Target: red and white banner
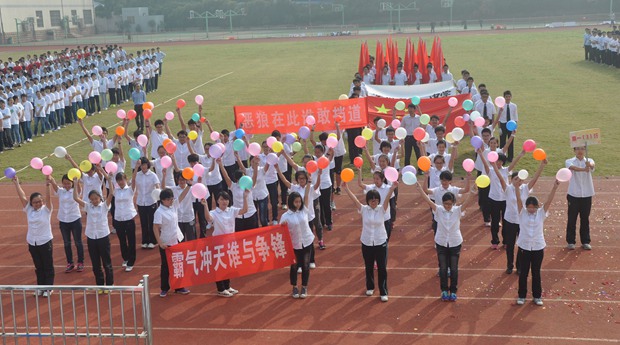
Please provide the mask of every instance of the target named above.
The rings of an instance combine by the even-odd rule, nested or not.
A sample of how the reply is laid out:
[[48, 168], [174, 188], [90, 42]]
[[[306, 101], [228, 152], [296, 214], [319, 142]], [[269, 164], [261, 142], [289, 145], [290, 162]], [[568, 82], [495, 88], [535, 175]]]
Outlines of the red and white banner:
[[417, 96], [421, 98], [438, 98], [457, 95], [455, 86], [453, 81], [446, 81], [444, 82], [440, 82], [428, 84], [395, 86], [393, 85], [365, 85], [368, 96], [373, 96], [387, 98], [393, 98], [397, 99], [410, 98], [414, 96]]
[[175, 289], [209, 283], [289, 266], [295, 262], [295, 256], [287, 225], [277, 225], [224, 235], [204, 238], [177, 244], [166, 249], [166, 254], [168, 263], [170, 288]]
[[341, 129], [365, 126], [368, 122], [366, 102], [364, 98], [355, 99], [337, 100], [295, 104], [275, 105], [234, 106], [235, 118], [235, 125], [238, 129], [242, 123], [245, 132], [249, 134], [269, 134], [276, 129], [283, 133], [297, 132], [301, 126], [307, 125], [305, 120], [308, 115], [312, 115], [316, 121], [316, 131], [330, 130], [334, 129], [335, 117], [341, 116], [340, 125]]

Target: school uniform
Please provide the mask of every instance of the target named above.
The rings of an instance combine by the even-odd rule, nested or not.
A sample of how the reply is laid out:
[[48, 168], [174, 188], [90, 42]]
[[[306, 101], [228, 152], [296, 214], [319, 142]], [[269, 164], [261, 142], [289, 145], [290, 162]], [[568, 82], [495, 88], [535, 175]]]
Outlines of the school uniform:
[[[486, 224], [491, 222], [491, 205], [489, 197], [490, 190], [490, 186], [478, 189], [478, 203], [483, 215], [483, 220]], [[478, 176], [483, 175], [487, 175], [484, 166], [481, 159], [477, 153], [475, 161], [475, 168], [478, 172]], [[491, 150], [487, 144], [483, 143], [484, 151], [483, 153], [488, 162], [488, 154]], [[498, 154], [502, 153], [502, 149], [498, 148], [495, 150]]]
[[[387, 235], [387, 241], [389, 241], [393, 225], [393, 219], [395, 219], [396, 214], [396, 210], [390, 202], [385, 212], [384, 217], [384, 224]], [[387, 184], [383, 183], [380, 188], [374, 184], [364, 185], [364, 194], [367, 194], [370, 190], [375, 190], [379, 193], [381, 198], [380, 206], [389, 193], [391, 186]], [[391, 202], [396, 197], [392, 193]]]
[[388, 235], [385, 226], [385, 211], [381, 202], [374, 209], [367, 205], [363, 205], [357, 212], [361, 214], [362, 220], [362, 230], [360, 238], [363, 259], [365, 264], [366, 290], [374, 290], [375, 286], [374, 279], [374, 265], [376, 261], [378, 276], [378, 285], [381, 296], [388, 296], [387, 277], [387, 259]]
[[[439, 265], [440, 287], [442, 291], [448, 291], [451, 293], [457, 293], [458, 287], [458, 263], [463, 240], [460, 228], [460, 220], [462, 215], [461, 206], [454, 205], [448, 212], [442, 205], [437, 205], [433, 214], [438, 223], [435, 241]], [[448, 287], [448, 267], [450, 270], [450, 284]]]
[[410, 165], [411, 161], [411, 157], [412, 149], [414, 150], [416, 156], [416, 160], [420, 158], [421, 154], [420, 150], [417, 144], [417, 140], [413, 137], [413, 133], [416, 128], [420, 127], [420, 115], [415, 115], [407, 114], [402, 118], [401, 122], [401, 126], [406, 129], [407, 133], [405, 140], [405, 153], [404, 151], [405, 159], [405, 166]]
[[136, 198], [136, 204], [138, 207], [138, 213], [140, 218], [142, 237], [142, 246], [144, 249], [146, 245], [156, 243], [153, 231], [153, 217], [157, 207], [156, 201], [152, 196], [152, 192], [160, 182], [155, 173], [149, 170], [145, 173], [140, 170], [137, 172], [135, 180], [136, 190], [138, 194]]
[[[508, 130], [506, 127], [507, 122], [512, 120], [513, 121], [518, 122], [518, 116], [517, 105], [511, 102], [505, 105], [503, 109], [499, 113], [499, 120], [501, 132], [500, 133], [500, 147], [504, 148], [506, 142], [513, 132]], [[513, 157], [514, 153], [514, 143], [511, 143], [508, 148], [507, 157], [507, 162], [512, 162]]]
[[523, 208], [519, 215], [520, 232], [517, 244], [519, 248], [520, 264], [519, 287], [518, 292], [519, 298], [526, 298], [527, 292], [527, 278], [531, 268], [532, 278], [532, 293], [534, 298], [541, 298], [542, 292], [540, 271], [546, 245], [544, 237], [544, 220], [548, 217], [548, 213], [541, 207], [533, 214], [529, 213], [527, 209]]
[[23, 210], [27, 214], [28, 228], [26, 238], [31, 256], [35, 267], [35, 271], [37, 279], [37, 285], [53, 285], [55, 276], [53, 261], [53, 249], [52, 240], [53, 238], [51, 226], [51, 211], [48, 207], [44, 205], [36, 211], [29, 203]]
[[302, 271], [302, 286], [308, 286], [310, 270], [309, 266], [310, 262], [311, 250], [314, 240], [314, 235], [309, 226], [309, 216], [311, 208], [304, 206], [303, 209], [296, 211], [289, 210], [283, 214], [280, 220], [280, 224], [286, 223], [289, 231], [297, 263], [290, 266], [290, 282], [292, 286], [297, 286], [297, 265], [301, 265]]
[[[319, 204], [318, 200], [320, 196], [320, 189], [312, 184], [310, 184], [310, 190], [308, 198], [308, 204], [303, 207], [308, 209], [308, 225], [312, 230], [313, 226], [320, 245], [323, 240], [323, 230], [320, 221], [316, 215], [317, 212], [319, 212]], [[291, 192], [295, 192], [299, 193], [303, 201], [305, 198], [305, 188], [297, 184], [291, 184]], [[312, 245], [311, 250], [310, 263], [315, 263], [315, 249]], [[298, 269], [302, 266], [298, 264]]]
[[[507, 263], [507, 269], [512, 270], [515, 265], [513, 265], [514, 261], [514, 246], [520, 231], [518, 208], [514, 185], [508, 184], [504, 193], [506, 201], [506, 207], [502, 227], [502, 236], [506, 251]], [[520, 197], [525, 208], [524, 202], [529, 196], [531, 192], [527, 184], [522, 184], [520, 188]], [[517, 254], [516, 265], [517, 268], [520, 272], [520, 259]]]
[[57, 218], [59, 222], [59, 227], [63, 238], [65, 254], [68, 264], [74, 264], [71, 243], [71, 236], [73, 236], [77, 252], [77, 263], [84, 263], [84, 255], [82, 239], [82, 229], [81, 214], [79, 205], [73, 198], [73, 189], [66, 190], [60, 186], [55, 194], [58, 196], [58, 207]]
[[[256, 209], [252, 201], [254, 197], [251, 189], [248, 198], [247, 210], [244, 214], [236, 216], [235, 227], [235, 231], [238, 232], [258, 228], [258, 218], [257, 214]], [[232, 193], [234, 204], [238, 206], [242, 206], [244, 201], [244, 190], [240, 187], [238, 183], [232, 183], [230, 189]]]
[[[216, 199], [221, 191], [224, 190], [223, 183], [224, 185], [223, 179], [221, 175], [220, 168], [219, 164], [215, 163], [213, 158], [212, 158], [207, 155], [199, 155], [200, 163], [205, 167], [203, 177], [203, 183], [207, 186], [209, 193], [206, 199], [208, 205], [208, 209], [211, 210], [212, 208], [212, 198]], [[214, 166], [212, 171], [210, 171], [213, 164]]]
[[[586, 171], [572, 171], [572, 176], [569, 182], [567, 197], [568, 205], [568, 215], [566, 231], [566, 240], [568, 244], [576, 244], [576, 226], [577, 218], [580, 217], [580, 225], [579, 232], [581, 245], [591, 243], [590, 234], [590, 227], [589, 220], [592, 204], [592, 198], [595, 194], [592, 177], [592, 173], [594, 169]], [[580, 160], [576, 156], [565, 161], [565, 167], [569, 168], [572, 166], [582, 168], [586, 168], [586, 158]], [[593, 159], [587, 158], [591, 164], [594, 164]]]
[[[320, 220], [323, 227], [327, 226], [330, 230], [332, 225], [332, 212], [330, 203], [331, 201], [332, 188], [332, 184], [329, 172], [329, 166], [327, 169], [323, 169], [322, 172], [320, 182], [320, 195], [319, 199], [320, 209]], [[312, 184], [316, 185], [316, 181], [318, 180], [318, 170], [311, 174]], [[315, 161], [319, 158], [313, 156], [313, 158]]]
[[[217, 207], [209, 212], [212, 218], [214, 227], [213, 236], [216, 236], [234, 233], [235, 231], [235, 220], [239, 213], [242, 208], [234, 207], [228, 207], [224, 210], [218, 207]], [[216, 284], [218, 292], [222, 292], [230, 288], [230, 278], [222, 281], [217, 281]]]
[[123, 188], [115, 187], [114, 196], [114, 201], [116, 209], [113, 218], [113, 225], [116, 230], [116, 233], [119, 240], [122, 257], [128, 267], [133, 267], [136, 259], [136, 238], [135, 234], [136, 228], [134, 219], [137, 214], [133, 201], [134, 197], [134, 190], [129, 186], [127, 185]]
[[[159, 245], [174, 246], [183, 240], [183, 235], [178, 225], [178, 212], [177, 214], [178, 202], [175, 198], [173, 205], [169, 207], [162, 205], [155, 211], [153, 218], [153, 223], [160, 225], [161, 228], [159, 237], [160, 241]], [[160, 287], [162, 291], [166, 291], [170, 290], [169, 278], [169, 269], [165, 250], [159, 247], [161, 262], [160, 276], [161, 278]], [[182, 289], [176, 289], [177, 292]]]
[[[252, 188], [253, 199], [252, 201], [257, 209], [259, 214], [258, 215], [260, 222], [261, 226], [269, 226], [269, 214], [268, 210], [269, 200], [269, 192], [266, 183], [266, 174], [263, 166], [259, 166], [258, 165], [256, 175], [257, 173], [256, 182]], [[250, 177], [254, 177], [254, 169], [249, 167], [246, 171], [246, 175]], [[275, 210], [277, 215], [277, 205]], [[268, 168], [273, 169], [273, 167], [271, 166]]]
[[[288, 163], [285, 157], [281, 153], [278, 157], [278, 165], [282, 173], [288, 181], [291, 181], [292, 175], [292, 167]], [[278, 179], [279, 183], [281, 204], [286, 205], [288, 197], [288, 187], [284, 183]], [[293, 153], [291, 146], [287, 143], [283, 142], [283, 151], [290, 157], [292, 157]], [[341, 142], [340, 140], [338, 146], [334, 149], [335, 155], [334, 162], [338, 157], [338, 153], [335, 151], [339, 149]], [[342, 157], [340, 157], [340, 166], [342, 166]], [[342, 150], [344, 150], [344, 144], [342, 141]], [[342, 152], [341, 156], [345, 154]], [[277, 215], [273, 218], [276, 219]]]
[[[491, 208], [491, 230], [492, 238], [491, 243], [495, 245], [499, 244], [499, 233], [500, 221], [503, 221], [503, 217], [505, 213], [506, 205], [506, 196], [502, 187], [501, 182], [495, 172], [491, 171], [489, 175], [490, 181], [489, 199]], [[508, 167], [499, 168], [500, 173], [505, 181], [509, 181], [508, 171]]]
[[85, 234], [87, 238], [87, 245], [91, 261], [96, 282], [96, 285], [114, 285], [113, 271], [110, 253], [110, 245], [108, 219], [109, 206], [103, 200], [96, 206], [89, 202], [85, 204], [84, 210], [87, 214]]

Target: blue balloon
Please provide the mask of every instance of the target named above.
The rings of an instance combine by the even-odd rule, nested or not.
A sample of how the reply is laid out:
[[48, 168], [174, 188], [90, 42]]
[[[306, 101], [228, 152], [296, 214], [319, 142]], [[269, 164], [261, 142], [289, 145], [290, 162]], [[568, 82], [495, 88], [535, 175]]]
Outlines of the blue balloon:
[[513, 132], [511, 131], [515, 131], [517, 128], [518, 127], [516, 122], [512, 120], [511, 120], [507, 122], [506, 125], [507, 130]]
[[240, 128], [235, 131], [235, 137], [240, 139], [244, 137], [245, 133], [245, 131], [244, 130]]

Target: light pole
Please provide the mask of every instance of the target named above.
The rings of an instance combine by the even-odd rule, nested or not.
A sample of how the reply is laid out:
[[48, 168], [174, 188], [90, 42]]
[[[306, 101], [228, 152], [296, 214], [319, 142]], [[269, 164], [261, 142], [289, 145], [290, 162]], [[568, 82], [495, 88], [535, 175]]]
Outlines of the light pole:
[[412, 2], [412, 3], [406, 5], [400, 4], [394, 5], [390, 2], [382, 2], [381, 5], [381, 11], [389, 11], [390, 13], [390, 23], [392, 23], [392, 12], [395, 12], [394, 11], [398, 13], [398, 30], [400, 33], [401, 29], [401, 11], [406, 11], [413, 10], [418, 11], [419, 9], [416, 4], [416, 2]]
[[208, 21], [211, 17], [211, 19], [215, 18], [219, 18], [218, 16], [208, 11], [206, 11], [203, 13], [198, 13], [192, 10], [190, 10], [189, 20], [190, 19], [205, 19], [206, 37], [208, 40], [209, 36], [209, 26]]
[[442, 0], [441, 3], [442, 8], [449, 8], [450, 10], [449, 31], [451, 31], [452, 19], [452, 12], [454, 0]]

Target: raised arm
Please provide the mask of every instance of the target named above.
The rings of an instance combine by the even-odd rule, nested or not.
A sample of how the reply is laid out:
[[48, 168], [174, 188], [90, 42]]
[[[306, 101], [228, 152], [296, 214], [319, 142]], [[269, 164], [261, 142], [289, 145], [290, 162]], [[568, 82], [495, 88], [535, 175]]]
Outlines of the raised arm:
[[370, 154], [367, 146], [364, 146], [363, 150], [368, 162], [369, 162], [372, 171], [373, 169], [373, 172], [376, 168], [376, 161], [375, 163]]
[[498, 167], [497, 166], [497, 162], [492, 162], [494, 163], [489, 163], [493, 168], [494, 172], [499, 180], [501, 184], [502, 190], [505, 191], [506, 189], [507, 184], [500, 171]]
[[26, 207], [29, 203], [28, 199], [25, 194], [25, 193], [22, 188], [19, 181], [19, 179], [16, 174], [15, 177], [13, 179], [14, 185], [15, 185], [18, 196], [22, 204], [22, 207]]
[[[73, 199], [78, 203], [80, 207], [83, 207], [87, 204], [82, 200], [81, 200], [78, 194], [77, 189], [78, 188], [73, 188]], [[77, 177], [73, 179], [74, 186], [77, 185], [78, 181]]]
[[52, 179], [51, 175], [47, 175], [46, 178], [46, 186], [45, 199], [46, 205], [50, 212], [54, 211], [53, 210], [53, 204], [51, 198], [51, 179]]
[[172, 133], [168, 124], [168, 120], [165, 118], [163, 119], [165, 132], [169, 138], [174, 139]]
[[462, 194], [469, 193], [470, 191], [471, 185], [472, 173], [471, 172], [467, 172], [466, 182], [465, 187], [459, 189], [459, 193]]
[[79, 165], [73, 160], [71, 156], [68, 153], [65, 155], [65, 159], [69, 161], [72, 166], [77, 169], [79, 169]]
[[383, 200], [383, 204], [382, 206], [384, 210], [386, 212], [390, 204], [390, 200], [392, 196], [394, 191], [398, 186], [398, 181], [394, 181], [392, 185], [389, 190], [388, 194], [386, 196], [385, 200]]
[[450, 106], [448, 111], [442, 122], [442, 125], [445, 127], [446, 124], [448, 119], [450, 116], [451, 112], [453, 109], [454, 108]]
[[547, 199], [547, 200], [543, 206], [545, 212], [548, 212], [554, 197], [557, 189], [560, 183], [557, 179], [556, 179]]
[[288, 164], [296, 171], [300, 170], [299, 169], [299, 165], [284, 151], [286, 150], [281, 150], [282, 154], [285, 158]]
[[[187, 196], [191, 188], [191, 184], [189, 183], [187, 183], [186, 186], [181, 193], [178, 198], [178, 202], [181, 203]], [[163, 186], [162, 189], [164, 188]]]
[[[181, 129], [184, 131], [187, 131], [187, 125], [186, 125], [182, 116], [182, 112], [180, 107], [179, 109], [177, 106], [176, 111], [177, 115], [181, 125]], [[198, 106], [200, 107], [202, 106]], [[200, 112], [200, 108], [199, 109]]]
[[358, 186], [363, 190], [365, 189], [365, 185], [363, 184], [362, 167], [358, 168], [358, 174], [357, 178]]
[[504, 146], [503, 148], [502, 146], [502, 152], [505, 154], [507, 154], [509, 148], [515, 137], [515, 135], [516, 134], [512, 133], [506, 142]]
[[83, 122], [83, 120], [78, 118], [78, 120], [77, 121], [86, 137], [89, 141], [92, 145], [94, 140], [92, 137], [90, 133], [86, 128]]
[[244, 196], [243, 205], [240, 211], [239, 210], [239, 214], [244, 214], [248, 211], [249, 203], [250, 201], [248, 200], [250, 192], [250, 191], [251, 190], [247, 189], [245, 190], [244, 191]]
[[532, 189], [541, 175], [544, 169], [548, 162], [547, 159], [544, 159], [543, 161], [542, 159], [537, 170], [534, 176], [528, 184], [528, 189]]
[[467, 193], [465, 197], [462, 201], [460, 205], [461, 205], [461, 211], [464, 211], [475, 202], [477, 198], [473, 198], [472, 195], [473, 194], [478, 194], [476, 193]]
[[344, 182], [342, 182], [342, 186], [349, 197], [354, 203], [355, 206], [358, 211], [360, 211], [362, 207], [362, 205], [355, 195], [352, 193], [348, 186], [348, 183]]
[[489, 164], [484, 154], [484, 150], [482, 147], [478, 149], [478, 154], [484, 167], [485, 171], [487, 175], [490, 173], [490, 169]]
[[434, 212], [437, 208], [437, 205], [430, 199], [420, 183], [421, 182], [417, 182], [416, 184], [418, 190], [422, 196], [423, 199], [430, 207]]
[[220, 167], [220, 172], [228, 188], [231, 188], [232, 184], [232, 182], [221, 160], [221, 158], [218, 158], [217, 161]]
[[50, 179], [49, 180], [52, 187], [55, 192], [58, 192], [59, 187], [58, 186], [54, 178], [50, 175]]
[[448, 164], [448, 168], [452, 173], [454, 170], [454, 162], [457, 160], [458, 156], [458, 149], [459, 143], [458, 141], [454, 141], [454, 142], [452, 145], [452, 149], [451, 158]]
[[291, 188], [291, 182], [286, 179], [286, 178], [281, 171], [278, 165], [277, 164], [273, 167], [275, 167], [276, 171], [281, 182], [289, 189]]
[[516, 166], [516, 165], [521, 158], [525, 155], [525, 151], [524, 150], [520, 150], [522, 151], [515, 157], [510, 165], [509, 164], [508, 171], [511, 172], [512, 172]]
[[113, 176], [115, 174], [108, 174], [110, 175], [106, 175], [107, 181], [108, 179], [109, 192], [106, 197], [106, 199], [105, 201], [107, 206], [110, 206], [114, 195], [115, 190]]

